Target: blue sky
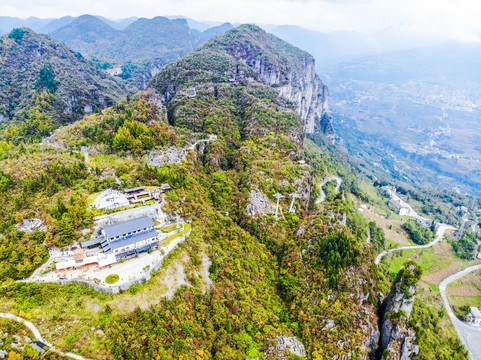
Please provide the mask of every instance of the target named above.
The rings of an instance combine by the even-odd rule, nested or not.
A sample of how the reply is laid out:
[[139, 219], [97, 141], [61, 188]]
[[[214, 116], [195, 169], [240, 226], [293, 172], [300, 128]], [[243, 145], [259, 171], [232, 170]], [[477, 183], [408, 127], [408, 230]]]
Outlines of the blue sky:
[[0, 15], [23, 17], [36, 16], [45, 18], [58, 17], [65, 15], [79, 15], [87, 13], [113, 18], [118, 18], [134, 16], [150, 18], [159, 15], [183, 15], [199, 20], [246, 22], [252, 22], [260, 24], [291, 24], [325, 32], [340, 30], [348, 30], [364, 32], [376, 32], [385, 30], [401, 32], [414, 37], [418, 36], [451, 39], [472, 42], [479, 42], [481, 38], [481, 0], [222, 0], [74, 0], [0, 0]]

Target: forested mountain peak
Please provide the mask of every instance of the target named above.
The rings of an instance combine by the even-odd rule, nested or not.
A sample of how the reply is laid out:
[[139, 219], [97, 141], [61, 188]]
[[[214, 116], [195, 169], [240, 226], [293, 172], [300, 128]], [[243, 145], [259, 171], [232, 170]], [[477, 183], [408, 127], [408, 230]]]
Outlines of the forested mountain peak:
[[[466, 358], [461, 346], [454, 342], [438, 343], [440, 311], [425, 313], [414, 310], [410, 321], [406, 312], [397, 311], [396, 292], [383, 301], [394, 272], [373, 259], [390, 244], [384, 232], [368, 215], [381, 219], [384, 228], [402, 236], [399, 217], [388, 223], [391, 213], [380, 190], [366, 182], [369, 177], [331, 146], [323, 134], [305, 134], [332, 131], [327, 107], [328, 91], [314, 71], [313, 57], [252, 25], [243, 25], [215, 38], [197, 50], [164, 68], [151, 82], [151, 88], [103, 110], [98, 109], [48, 136], [56, 122], [92, 109], [89, 99], [100, 99], [117, 87], [113, 81], [89, 62], [48, 36], [38, 35], [27, 29], [18, 29], [1, 39], [1, 72], [2, 112], [15, 115], [16, 123], [5, 129], [0, 146], [0, 293], [5, 312], [32, 319], [56, 348], [96, 359], [277, 359], [372, 358], [402, 358], [419, 344], [425, 358]], [[74, 269], [82, 278], [69, 277], [53, 261], [64, 262], [66, 254], [59, 249], [77, 250], [77, 243], [98, 235], [98, 222], [146, 210], [139, 203], [109, 210], [90, 207], [101, 194], [141, 189], [167, 191], [156, 199], [140, 198], [146, 207], [154, 206], [161, 243], [146, 254], [123, 259], [103, 269], [113, 273], [100, 276], [98, 267], [80, 269], [73, 252]], [[419, 280], [418, 269], [396, 263], [403, 280], [397, 287], [412, 304], [413, 280]], [[141, 19], [124, 31], [142, 36], [162, 23], [184, 29], [185, 22]], [[30, 218], [44, 223], [43, 230], [26, 233], [17, 226]], [[167, 234], [179, 227], [179, 217], [188, 224], [188, 234], [177, 231], [174, 238]], [[135, 268], [150, 277], [125, 281]], [[112, 86], [107, 89], [89, 80], [95, 75]], [[144, 255], [164, 261], [160, 271]], [[42, 143], [29, 144], [20, 140], [43, 137]], [[381, 321], [394, 327], [380, 335]], [[389, 346], [378, 346], [392, 335], [397, 337]], [[70, 321], [73, 314], [83, 321]], [[113, 294], [98, 294], [99, 289]]]
[[164, 62], [172, 61], [186, 54], [193, 49], [189, 28], [185, 20], [171, 20], [167, 18], [158, 16], [151, 19], [143, 18], [137, 19], [123, 30], [116, 30], [100, 19], [91, 15], [83, 15], [67, 25], [53, 32], [52, 36], [63, 41], [70, 47], [85, 54], [91, 54], [106, 59], [112, 59], [121, 63], [132, 60], [162, 58]]
[[293, 46], [266, 32], [256, 25], [242, 25], [212, 39], [195, 51], [174, 64], [168, 66], [152, 80], [152, 86], [167, 98], [178, 92], [187, 83], [209, 81], [215, 83], [227, 83], [234, 84], [254, 81], [275, 88], [281, 96], [292, 103], [304, 125], [304, 131], [308, 133], [323, 132], [327, 134], [332, 134], [332, 126], [328, 113], [328, 91], [318, 76], [315, 71], [315, 60], [311, 55]]

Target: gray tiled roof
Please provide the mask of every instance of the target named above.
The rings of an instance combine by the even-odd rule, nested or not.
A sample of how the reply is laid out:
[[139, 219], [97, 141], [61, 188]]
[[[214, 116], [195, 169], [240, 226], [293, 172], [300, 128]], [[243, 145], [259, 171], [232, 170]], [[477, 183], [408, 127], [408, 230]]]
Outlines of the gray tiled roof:
[[130, 188], [128, 189], [124, 189], [124, 193], [134, 192], [137, 191], [144, 190], [145, 188], [145, 186], [141, 186], [141, 187]]
[[153, 227], [154, 225], [152, 220], [148, 217], [144, 216], [139, 218], [119, 223], [110, 226], [104, 227], [104, 231], [108, 239], [110, 239], [120, 235], [124, 235], [130, 232], [141, 230], [145, 228]]
[[99, 244], [102, 242], [103, 238], [99, 237], [98, 237], [96, 238], [95, 238], [81, 242], [81, 247], [83, 248]]
[[110, 242], [108, 246], [112, 252], [115, 249], [130, 245], [140, 241], [152, 238], [157, 236], [157, 231], [154, 229], [150, 230], [150, 231], [133, 235], [126, 238], [124, 238], [118, 241]]

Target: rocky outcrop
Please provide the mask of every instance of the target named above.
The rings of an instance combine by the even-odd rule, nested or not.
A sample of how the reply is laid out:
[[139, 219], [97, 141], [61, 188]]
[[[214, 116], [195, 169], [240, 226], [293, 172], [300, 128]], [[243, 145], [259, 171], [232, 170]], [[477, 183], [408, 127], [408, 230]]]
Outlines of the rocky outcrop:
[[380, 330], [379, 346], [375, 355], [375, 359], [380, 359], [384, 358], [391, 359], [402, 359], [406, 360], [411, 359], [411, 355], [419, 353], [419, 347], [414, 344], [416, 338], [414, 330], [409, 327], [408, 322], [414, 303], [416, 285], [421, 273], [419, 268], [414, 262], [408, 262], [400, 272], [391, 291], [380, 307], [380, 320], [379, 324]]
[[[244, 63], [260, 75], [256, 80], [278, 89], [280, 95], [291, 102], [304, 125], [304, 131], [308, 134], [322, 132], [326, 134], [333, 134], [332, 124], [329, 115], [329, 95], [328, 90], [315, 71], [315, 59], [309, 54], [251, 25], [242, 26], [248, 28], [261, 40], [256, 42], [236, 43], [228, 47], [228, 51], [237, 62]], [[235, 76], [230, 80], [238, 80]]]
[[[333, 129], [329, 113], [329, 95], [328, 90], [315, 71], [315, 60], [311, 55], [285, 42], [254, 25], [243, 25], [229, 31], [222, 36], [216, 37], [183, 59], [165, 69], [151, 80], [151, 86], [157, 89], [167, 103], [172, 98], [181, 90], [182, 85], [189, 79], [192, 84], [196, 82], [204, 83], [208, 80], [214, 83], [247, 84], [254, 82], [262, 83], [277, 90], [281, 98], [287, 102], [286, 107], [296, 111], [302, 122], [304, 133], [310, 134], [323, 132], [328, 135], [333, 135]], [[211, 59], [216, 58], [216, 65]]]
[[253, 189], [250, 193], [245, 211], [246, 215], [253, 217], [260, 216], [258, 215], [263, 215], [274, 212], [274, 206], [270, 203], [269, 198], [258, 189]]
[[279, 88], [281, 96], [285, 97], [296, 105], [296, 111], [303, 121], [305, 133], [309, 134], [313, 133], [322, 132], [328, 135], [333, 134], [332, 124], [329, 115], [329, 95], [327, 87], [321, 81], [319, 77], [315, 72], [314, 60], [304, 63], [305, 75], [297, 79], [294, 77], [293, 81]]
[[207, 143], [213, 141], [217, 139], [217, 135], [210, 135], [205, 139], [192, 140], [192, 144], [182, 148], [176, 147], [171, 147], [167, 149], [163, 150], [154, 150], [149, 154], [147, 162], [148, 165], [160, 167], [165, 164], [176, 164], [181, 165], [184, 160], [186, 160], [188, 155], [190, 151], [194, 151], [195, 158], [197, 158], [197, 154], [203, 154]]
[[303, 358], [307, 356], [306, 355], [305, 347], [296, 337], [280, 336], [275, 340], [275, 346], [269, 347], [265, 353], [265, 357], [268, 359], [290, 359], [292, 355]]

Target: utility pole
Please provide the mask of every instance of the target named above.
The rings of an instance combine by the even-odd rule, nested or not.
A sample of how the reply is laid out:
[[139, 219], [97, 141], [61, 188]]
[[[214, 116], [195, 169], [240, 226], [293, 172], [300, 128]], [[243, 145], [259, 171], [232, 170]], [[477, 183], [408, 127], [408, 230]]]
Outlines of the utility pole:
[[301, 196], [295, 192], [288, 195], [292, 197], [292, 199], [289, 209], [289, 213], [291, 213], [295, 212], [294, 205], [295, 200], [296, 198], [300, 198]]
[[277, 194], [272, 195], [277, 198], [277, 203], [276, 208], [275, 215], [276, 219], [278, 216], [279, 202], [280, 198], [284, 198], [285, 196], [279, 193], [275, 193]]

